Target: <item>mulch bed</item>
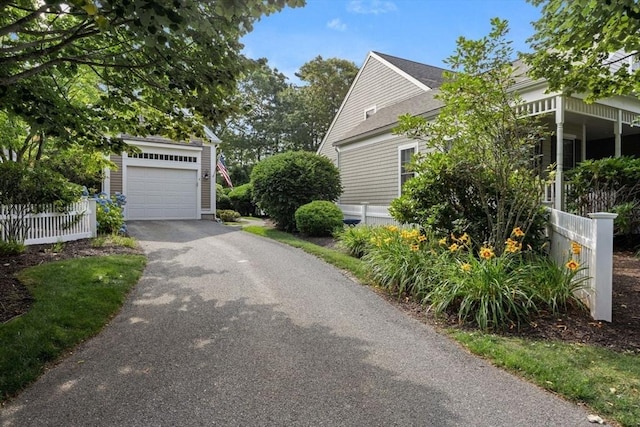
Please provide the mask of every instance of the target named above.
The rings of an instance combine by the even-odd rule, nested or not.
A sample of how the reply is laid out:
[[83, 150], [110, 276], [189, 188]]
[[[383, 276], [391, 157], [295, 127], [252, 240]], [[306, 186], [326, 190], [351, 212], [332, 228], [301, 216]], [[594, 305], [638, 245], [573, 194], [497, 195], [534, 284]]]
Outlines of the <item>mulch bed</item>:
[[[640, 259], [631, 252], [615, 252], [614, 257], [613, 298], [613, 323], [593, 321], [587, 312], [573, 310], [560, 317], [551, 316], [543, 313], [529, 325], [518, 330], [506, 331], [507, 335], [527, 337], [544, 340], [558, 340], [567, 342], [591, 344], [618, 351], [629, 351], [640, 354]], [[0, 256], [0, 324], [28, 311], [32, 301], [32, 297], [24, 286], [14, 277], [15, 273], [24, 268], [61, 259], [121, 253], [141, 253], [140, 249], [111, 246], [93, 248], [88, 240], [64, 243], [62, 251], [55, 253], [51, 251], [52, 245], [38, 245], [28, 247], [26, 252], [17, 256]], [[387, 295], [386, 298], [409, 314], [437, 327], [447, 326], [466, 327], [458, 325], [455, 318], [436, 318], [421, 305]], [[331, 238], [314, 238], [309, 240], [316, 244], [331, 247], [336, 243]]]

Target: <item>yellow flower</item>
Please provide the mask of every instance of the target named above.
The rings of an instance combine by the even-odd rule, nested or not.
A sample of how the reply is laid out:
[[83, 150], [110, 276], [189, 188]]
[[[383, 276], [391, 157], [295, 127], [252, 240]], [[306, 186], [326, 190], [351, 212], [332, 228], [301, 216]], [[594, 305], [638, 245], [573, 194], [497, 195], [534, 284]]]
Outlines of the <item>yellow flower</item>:
[[453, 243], [449, 246], [449, 250], [452, 252], [454, 252], [458, 250], [459, 249], [459, 245], [457, 243]]
[[412, 244], [410, 248], [412, 252], [413, 251], [418, 251], [420, 248], [421, 247], [417, 244]]
[[445, 246], [447, 245], [447, 239], [448, 238], [444, 237], [443, 238], [439, 240], [439, 244]]
[[420, 242], [423, 242], [427, 240], [427, 237], [424, 235], [420, 235], [418, 238], [419, 243]]
[[392, 239], [389, 237], [387, 238], [385, 238], [384, 241], [385, 244], [389, 244], [390, 243]]
[[513, 235], [516, 237], [523, 237], [525, 234], [521, 229], [520, 227], [515, 227], [512, 232], [512, 236]]
[[510, 238], [505, 242], [506, 245], [505, 250], [506, 252], [515, 253], [520, 251], [523, 245], [519, 242]]
[[492, 248], [488, 247], [484, 247], [480, 249], [479, 253], [480, 257], [486, 260], [493, 258], [495, 255], [495, 254]]
[[580, 265], [578, 265], [580, 264], [573, 259], [566, 263], [566, 266], [569, 270], [574, 271], [578, 269]]
[[469, 272], [471, 269], [471, 265], [469, 263], [465, 263], [461, 265], [461, 269], [465, 272]]
[[392, 232], [394, 232], [398, 231], [398, 227], [394, 225], [389, 225], [391, 226], [386, 226], [386, 229]]
[[579, 255], [581, 252], [582, 247], [579, 243], [571, 241], [571, 252], [574, 254]]
[[465, 232], [459, 239], [462, 243], [466, 243], [469, 242], [470, 238], [470, 236]]

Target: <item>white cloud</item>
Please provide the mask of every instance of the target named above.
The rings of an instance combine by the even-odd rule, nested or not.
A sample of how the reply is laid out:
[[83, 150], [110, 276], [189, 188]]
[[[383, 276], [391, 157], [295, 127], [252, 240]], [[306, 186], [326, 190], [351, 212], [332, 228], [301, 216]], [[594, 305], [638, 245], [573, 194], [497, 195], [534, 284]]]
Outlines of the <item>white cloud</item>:
[[339, 19], [340, 18], [335, 18], [327, 23], [327, 27], [334, 30], [341, 31], [346, 31], [347, 27], [348, 26]]
[[351, 0], [347, 7], [347, 11], [359, 14], [373, 14], [377, 15], [395, 11], [397, 10], [397, 6], [392, 1], [382, 0]]

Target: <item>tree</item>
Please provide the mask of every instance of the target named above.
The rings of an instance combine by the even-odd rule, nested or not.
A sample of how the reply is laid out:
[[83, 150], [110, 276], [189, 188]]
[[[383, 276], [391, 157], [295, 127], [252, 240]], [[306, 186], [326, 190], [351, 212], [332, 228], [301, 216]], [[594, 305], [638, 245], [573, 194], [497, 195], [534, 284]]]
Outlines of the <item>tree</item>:
[[[57, 80], [71, 78], [79, 72], [89, 70], [99, 78], [100, 95], [90, 105], [86, 105], [79, 117], [99, 117], [114, 111], [123, 113], [110, 123], [112, 134], [118, 134], [122, 125], [141, 134], [154, 130], [163, 130], [183, 137], [199, 131], [193, 120], [180, 112], [186, 108], [208, 123], [219, 124], [238, 107], [228, 102], [235, 89], [236, 81], [248, 65], [241, 53], [240, 37], [250, 31], [253, 23], [263, 15], [278, 11], [286, 5], [301, 6], [304, 0], [246, 0], [241, 3], [229, 0], [215, 1], [176, 0], [169, 2], [154, 0], [95, 0], [47, 1], [25, 0], [17, 2], [0, 1], [0, 99], [3, 106], [10, 105], [15, 116], [51, 123], [69, 123], [74, 112], [58, 107], [66, 105], [59, 100], [64, 97]], [[148, 119], [143, 125], [137, 128], [131, 126], [140, 111], [155, 111], [159, 120]]]
[[393, 202], [391, 211], [395, 218], [406, 221], [417, 221], [426, 227], [441, 232], [472, 232], [475, 240], [494, 245], [499, 253], [515, 226], [534, 235], [540, 231], [541, 197], [543, 186], [536, 163], [535, 148], [544, 131], [535, 118], [518, 116], [514, 107], [522, 102], [511, 88], [515, 82], [511, 57], [513, 52], [505, 37], [508, 31], [507, 22], [493, 18], [491, 34], [478, 40], [458, 39], [456, 52], [446, 61], [454, 72], [448, 72], [438, 97], [444, 104], [437, 118], [428, 123], [423, 117], [402, 116], [395, 132], [424, 140], [435, 152], [414, 163], [418, 175], [406, 183], [401, 197]]
[[342, 192], [339, 173], [337, 169], [328, 158], [309, 152], [299, 151], [278, 154], [267, 158], [255, 165], [251, 174], [251, 183], [253, 187], [253, 198], [259, 208], [264, 210], [269, 216], [275, 220], [279, 228], [289, 231], [294, 230], [296, 225], [295, 212], [299, 207], [315, 200], [335, 201]]
[[[547, 78], [550, 90], [568, 93], [583, 92], [588, 95], [587, 101], [618, 94], [640, 93], [640, 67], [633, 69], [629, 68], [630, 58], [635, 59], [640, 47], [640, 4], [635, 0], [607, 0], [603, 1], [587, 0], [528, 0], [536, 6], [542, 5], [542, 17], [533, 24], [536, 32], [530, 40], [534, 53], [525, 55], [525, 61], [532, 67], [530, 73], [533, 78]], [[619, 51], [620, 54], [613, 56], [609, 54]]]
[[296, 148], [308, 151], [316, 151], [325, 135], [333, 119], [337, 113], [354, 79], [358, 72], [358, 68], [353, 62], [337, 58], [323, 59], [321, 55], [304, 64], [296, 75], [306, 84], [299, 88], [302, 99], [303, 114], [298, 114], [294, 111], [289, 111], [298, 118], [294, 120], [304, 131], [304, 139], [298, 142]]

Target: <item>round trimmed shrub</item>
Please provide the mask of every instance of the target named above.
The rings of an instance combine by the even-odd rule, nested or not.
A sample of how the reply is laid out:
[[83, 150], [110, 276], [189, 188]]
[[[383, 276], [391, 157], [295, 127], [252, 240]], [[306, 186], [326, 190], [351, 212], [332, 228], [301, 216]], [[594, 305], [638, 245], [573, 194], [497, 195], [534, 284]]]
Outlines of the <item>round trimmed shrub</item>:
[[297, 229], [302, 233], [312, 236], [331, 236], [334, 231], [343, 226], [343, 214], [339, 207], [332, 202], [319, 200], [311, 202], [302, 206], [296, 210], [295, 215]]
[[275, 221], [278, 228], [288, 231], [294, 231], [296, 224], [295, 213], [298, 208], [315, 200], [322, 200], [335, 201], [342, 192], [339, 171], [327, 157], [308, 152], [299, 151], [278, 154], [267, 158], [256, 164], [251, 174], [251, 182], [253, 186], [253, 199], [259, 208], [263, 210]]

